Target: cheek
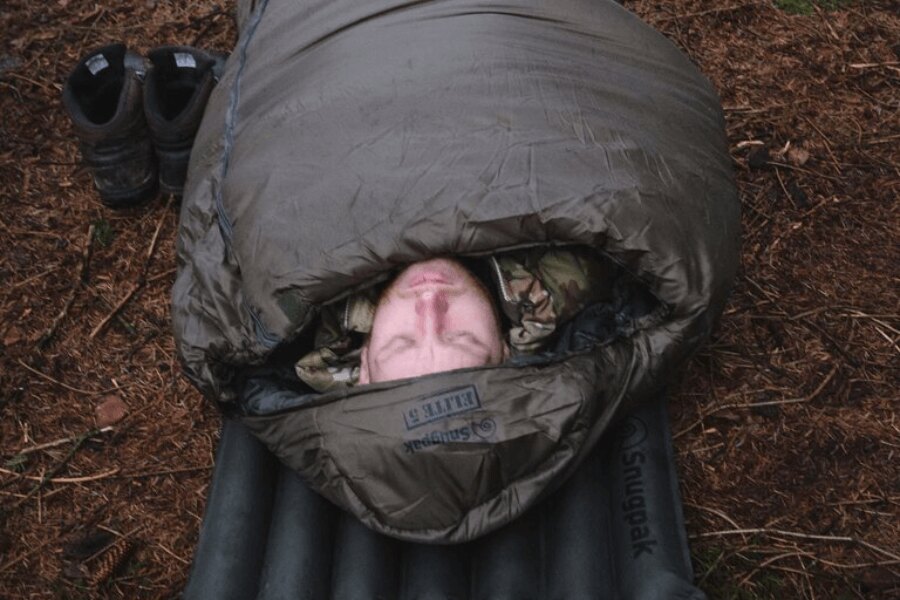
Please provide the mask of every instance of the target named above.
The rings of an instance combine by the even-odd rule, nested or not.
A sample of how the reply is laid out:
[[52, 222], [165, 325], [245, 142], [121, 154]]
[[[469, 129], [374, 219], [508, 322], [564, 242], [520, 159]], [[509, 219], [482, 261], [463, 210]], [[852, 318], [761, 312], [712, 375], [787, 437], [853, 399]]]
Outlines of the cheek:
[[389, 298], [379, 304], [376, 309], [374, 316], [371, 335], [373, 339], [377, 336], [384, 335], [401, 327], [408, 322], [410, 314], [414, 314], [414, 305], [404, 306], [409, 303], [401, 299], [393, 298]]
[[493, 306], [489, 301], [476, 297], [467, 299], [459, 305], [458, 310], [454, 311], [453, 320], [458, 327], [480, 333], [483, 337], [495, 338], [500, 335], [499, 326]]

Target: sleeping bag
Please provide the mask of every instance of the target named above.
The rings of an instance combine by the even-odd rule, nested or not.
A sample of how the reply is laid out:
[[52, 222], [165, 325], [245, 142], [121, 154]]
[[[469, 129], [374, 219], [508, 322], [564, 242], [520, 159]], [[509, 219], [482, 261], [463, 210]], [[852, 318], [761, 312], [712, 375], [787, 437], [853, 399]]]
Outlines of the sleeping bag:
[[[618, 414], [651, 398], [707, 336], [724, 303], [739, 261], [739, 212], [719, 101], [710, 84], [670, 42], [611, 0], [315, 0], [258, 0], [245, 4], [240, 38], [209, 104], [194, 146], [178, 234], [178, 272], [173, 292], [173, 319], [178, 350], [186, 373], [201, 390], [242, 422], [309, 486], [377, 531], [410, 541], [442, 543], [470, 540], [506, 524], [565, 481]], [[550, 347], [494, 365], [317, 392], [295, 376], [294, 361], [311, 350], [314, 331], [326, 307], [381, 285], [410, 263], [442, 256], [475, 260], [539, 248], [578, 248], [614, 265], [619, 274], [606, 297], [558, 327]]]

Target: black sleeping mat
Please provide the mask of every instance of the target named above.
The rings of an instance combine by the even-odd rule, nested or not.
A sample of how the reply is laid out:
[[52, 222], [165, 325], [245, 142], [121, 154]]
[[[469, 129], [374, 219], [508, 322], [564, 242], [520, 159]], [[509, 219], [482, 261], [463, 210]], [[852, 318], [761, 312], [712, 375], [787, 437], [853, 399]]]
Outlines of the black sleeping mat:
[[212, 484], [191, 573], [184, 595], [186, 599], [434, 600], [457, 599], [485, 600], [592, 599], [700, 599], [706, 596], [694, 587], [664, 399], [659, 400], [627, 417], [609, 432], [573, 477], [547, 500], [506, 527], [470, 543], [441, 546], [402, 542], [373, 532], [308, 489], [296, 475], [284, 467], [237, 421], [226, 420], [217, 452]]

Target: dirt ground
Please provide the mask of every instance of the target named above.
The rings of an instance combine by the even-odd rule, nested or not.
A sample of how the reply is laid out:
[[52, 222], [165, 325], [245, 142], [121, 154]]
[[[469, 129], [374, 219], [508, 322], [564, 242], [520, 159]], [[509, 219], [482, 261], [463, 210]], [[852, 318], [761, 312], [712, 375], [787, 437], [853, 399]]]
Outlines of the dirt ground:
[[[697, 583], [713, 598], [875, 599], [900, 597], [900, 420], [897, 415], [900, 338], [900, 160], [900, 9], [890, 1], [806, 2], [675, 0], [637, 0], [624, 3], [687, 52], [714, 83], [722, 98], [743, 209], [743, 264], [733, 295], [710, 344], [693, 359], [671, 393], [671, 416]], [[99, 203], [60, 104], [62, 82], [77, 59], [96, 46], [121, 40], [140, 52], [170, 42], [228, 51], [236, 36], [229, 5], [205, 1], [140, 0], [100, 3], [90, 0], [4, 0], [0, 16], [0, 458], [0, 598], [172, 598], [184, 586], [199, 531], [220, 418], [181, 375], [170, 331], [168, 296], [173, 277], [177, 206], [161, 198], [133, 211], [110, 211]], [[98, 431], [104, 420], [115, 422], [109, 430]]]

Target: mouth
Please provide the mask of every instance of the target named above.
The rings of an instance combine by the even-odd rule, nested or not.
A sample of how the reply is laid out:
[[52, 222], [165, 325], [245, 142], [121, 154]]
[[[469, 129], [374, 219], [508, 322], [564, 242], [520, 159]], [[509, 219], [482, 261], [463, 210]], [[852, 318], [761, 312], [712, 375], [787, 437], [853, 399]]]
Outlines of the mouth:
[[431, 285], [436, 285], [438, 286], [451, 284], [449, 280], [444, 273], [438, 272], [430, 271], [424, 273], [416, 274], [409, 282], [406, 287], [409, 288], [414, 288]]
[[467, 273], [463, 267], [452, 260], [438, 258], [411, 264], [398, 278], [395, 283], [396, 289], [401, 290], [410, 290], [414, 288], [417, 293], [426, 287], [439, 288], [448, 290], [459, 288], [464, 285]]
[[452, 270], [436, 264], [423, 264], [414, 266], [406, 273], [401, 284], [401, 288], [408, 289], [420, 288], [425, 286], [438, 287], [452, 287], [458, 280]]

